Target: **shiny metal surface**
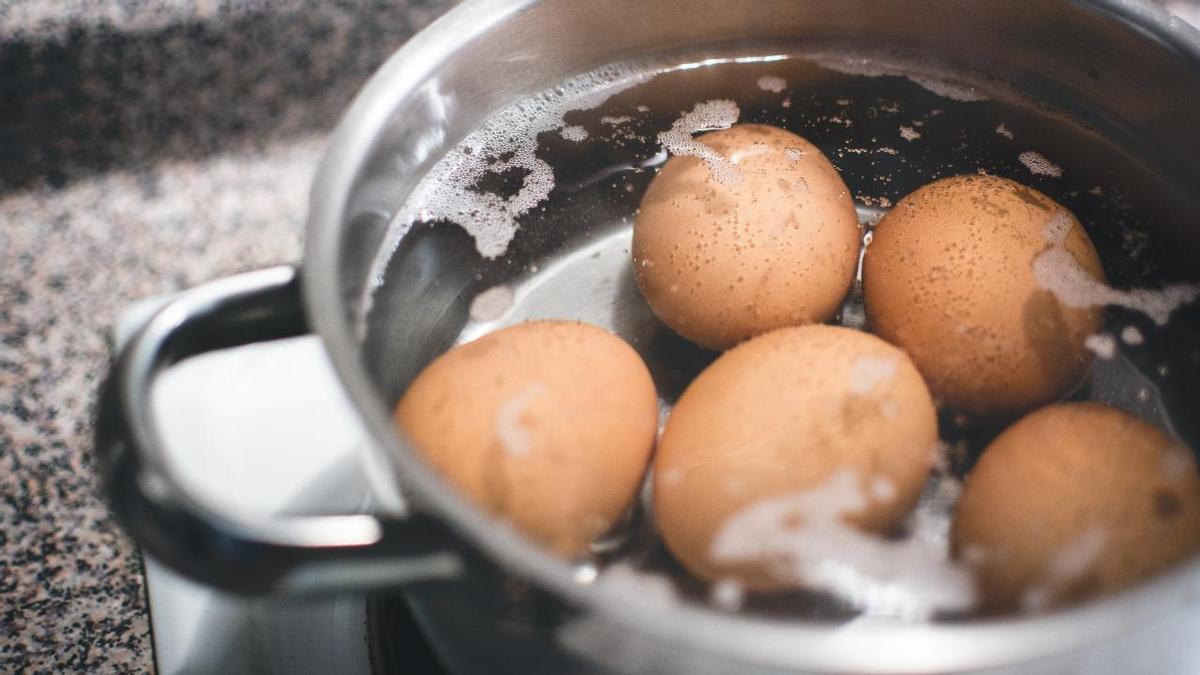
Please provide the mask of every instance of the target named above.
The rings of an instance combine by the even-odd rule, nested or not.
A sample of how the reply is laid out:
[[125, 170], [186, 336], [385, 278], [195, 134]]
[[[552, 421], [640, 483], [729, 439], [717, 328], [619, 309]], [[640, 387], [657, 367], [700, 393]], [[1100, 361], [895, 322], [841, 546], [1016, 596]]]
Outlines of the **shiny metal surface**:
[[[416, 182], [447, 149], [501, 107], [575, 74], [608, 63], [681, 49], [737, 50], [739, 44], [818, 48], [889, 61], [913, 73], [941, 75], [1020, 92], [1058, 114], [1069, 115], [1152, 163], [1167, 180], [1189, 186], [1200, 173], [1200, 98], [1200, 34], [1148, 4], [1136, 2], [977, 3], [942, 0], [914, 5], [908, 2], [749, 0], [744, 2], [667, 0], [596, 3], [483, 0], [463, 4], [418, 36], [386, 64], [361, 93], [339, 126], [313, 187], [302, 294], [307, 313], [375, 441], [373, 460], [384, 491], [405, 492], [417, 509], [438, 519], [496, 566], [472, 563], [461, 583], [411, 589], [421, 618], [461, 671], [509, 662], [575, 672], [755, 672], [928, 673], [1127, 672], [1153, 656], [1172, 667], [1192, 649], [1176, 628], [1196, 625], [1200, 565], [1192, 563], [1128, 592], [1050, 616], [948, 624], [909, 624], [875, 620], [823, 623], [734, 616], [576, 582], [572, 569], [485, 518], [441, 483], [393, 432], [390, 413], [399, 374], [413, 372], [462, 333], [474, 252], [434, 247], [426, 259], [439, 281], [385, 325], [368, 325], [366, 345], [356, 332], [373, 261], [394, 216]], [[115, 405], [136, 406], [137, 387], [147, 386], [163, 343], [178, 326], [163, 318], [160, 331], [117, 370], [133, 374]], [[324, 590], [362, 585], [350, 568], [330, 567], [306, 578]], [[211, 558], [191, 563], [176, 557], [184, 570], [216, 582], [234, 569], [209, 569]], [[239, 587], [248, 593], [281, 588], [256, 579]], [[508, 575], [530, 582], [529, 591], [513, 596]], [[534, 313], [537, 295], [531, 290], [523, 307]], [[142, 537], [147, 524], [135, 522], [132, 528]], [[167, 548], [171, 532], [158, 532]], [[176, 310], [178, 322], [194, 318]], [[319, 567], [319, 553], [305, 559]]]
[[460, 559], [444, 550], [447, 539], [441, 526], [423, 517], [385, 522], [364, 514], [272, 518], [253, 517], [198, 499], [182, 486], [168, 464], [151, 406], [150, 392], [157, 374], [175, 361], [208, 351], [303, 334], [307, 327], [299, 303], [297, 274], [293, 268], [281, 267], [230, 277], [190, 290], [163, 306], [122, 352], [101, 395], [95, 443], [110, 503], [141, 545], [173, 569], [225, 590], [246, 593], [304, 593], [328, 589], [332, 578], [342, 587], [349, 579], [373, 587], [457, 576], [461, 570]]

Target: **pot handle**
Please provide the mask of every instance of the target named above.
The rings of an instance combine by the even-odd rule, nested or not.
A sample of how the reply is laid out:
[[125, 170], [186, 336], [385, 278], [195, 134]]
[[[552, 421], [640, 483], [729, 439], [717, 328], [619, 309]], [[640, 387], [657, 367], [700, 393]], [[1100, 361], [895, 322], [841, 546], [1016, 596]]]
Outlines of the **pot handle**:
[[101, 391], [95, 435], [95, 446], [104, 490], [114, 512], [139, 544], [152, 555], [180, 573], [214, 587], [241, 594], [345, 592], [457, 577], [463, 570], [463, 558], [447, 528], [431, 517], [413, 513], [403, 518], [385, 518], [366, 514], [255, 518], [204, 505], [190, 495], [170, 471], [154, 421], [150, 398], [153, 381], [161, 370], [189, 356], [251, 343], [301, 335], [309, 332], [300, 299], [299, 271], [293, 267], [276, 267], [220, 279], [186, 291], [160, 309], [120, 352]]

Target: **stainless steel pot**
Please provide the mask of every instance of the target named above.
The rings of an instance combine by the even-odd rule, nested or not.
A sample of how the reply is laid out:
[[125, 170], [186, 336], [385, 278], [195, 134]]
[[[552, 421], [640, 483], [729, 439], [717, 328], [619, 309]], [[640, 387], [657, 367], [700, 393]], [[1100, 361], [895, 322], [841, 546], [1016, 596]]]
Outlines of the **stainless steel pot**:
[[[921, 71], [953, 72], [958, 80], [997, 82], [1115, 136], [1171, 181], [1194, 183], [1200, 172], [1200, 34], [1146, 3], [1121, 1], [1012, 3], [933, 0], [928, 2], [835, 0], [618, 0], [602, 3], [567, 0], [474, 0], [456, 8], [405, 45], [368, 83], [336, 130], [313, 188], [303, 272], [281, 267], [225, 279], [186, 292], [156, 315], [118, 358], [103, 392], [96, 436], [104, 483], [115, 512], [145, 550], [185, 574], [219, 588], [252, 595], [405, 589], [447, 662], [456, 670], [487, 672], [724, 672], [951, 673], [1175, 672], [1196, 650], [1190, 635], [1200, 634], [1200, 564], [1194, 562], [1128, 592], [1082, 607], [1040, 617], [915, 625], [885, 621], [811, 622], [736, 616], [581, 582], [572, 566], [546, 555], [445, 489], [393, 430], [389, 411], [402, 382], [450, 342], [461, 326], [478, 257], [434, 245], [407, 262], [414, 271], [389, 325], [367, 323], [365, 339], [357, 331], [371, 271], [389, 223], [415, 184], [445, 150], [506, 105], [603, 64], [678, 50], [736, 52], [743, 44], [803, 47], [879, 56]], [[156, 374], [173, 362], [209, 350], [303, 333], [316, 330], [373, 439], [373, 473], [385, 498], [404, 494], [414, 508], [408, 515], [330, 515], [263, 521], [207, 506], [188, 495], [165, 462], [147, 398]]]

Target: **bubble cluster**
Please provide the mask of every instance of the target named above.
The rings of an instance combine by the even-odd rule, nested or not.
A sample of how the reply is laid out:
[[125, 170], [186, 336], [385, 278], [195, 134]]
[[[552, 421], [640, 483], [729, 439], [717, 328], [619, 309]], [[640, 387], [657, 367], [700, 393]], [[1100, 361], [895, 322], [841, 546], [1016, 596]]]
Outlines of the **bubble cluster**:
[[[418, 221], [451, 221], [461, 226], [474, 238], [478, 252], [486, 258], [494, 258], [504, 254], [518, 227], [517, 218], [547, 199], [555, 184], [553, 168], [536, 154], [539, 134], [559, 129], [564, 139], [580, 141], [586, 138], [586, 130], [579, 127], [565, 127], [563, 116], [570, 110], [595, 108], [612, 96], [650, 77], [653, 73], [622, 65], [610, 65], [583, 75], [510, 106], [491, 118], [447, 153], [420, 182], [394, 221], [388, 240], [375, 267], [377, 281], [396, 246], [412, 224]], [[500, 195], [475, 188], [484, 177], [514, 171], [524, 174], [519, 187], [513, 195]]]
[[1050, 218], [1044, 229], [1044, 236], [1050, 247], [1033, 258], [1032, 269], [1039, 286], [1053, 294], [1060, 302], [1069, 307], [1082, 308], [1100, 307], [1108, 305], [1119, 306], [1143, 313], [1159, 325], [1165, 325], [1174, 309], [1200, 298], [1200, 283], [1179, 283], [1166, 286], [1160, 290], [1136, 289], [1125, 291], [1114, 289], [1090, 275], [1063, 245], [1071, 224], [1068, 218], [1064, 223], [1061, 211]]
[[907, 78], [931, 92], [945, 98], [961, 102], [970, 102], [987, 100], [987, 96], [971, 85], [954, 82], [934, 77], [914, 75], [906, 75]]
[[844, 523], [843, 516], [865, 509], [869, 501], [860, 486], [860, 477], [853, 471], [839, 470], [815, 488], [757, 502], [727, 520], [712, 542], [712, 557], [724, 563], [768, 562], [773, 575], [790, 582], [833, 593], [866, 612], [922, 620], [939, 611], [966, 611], [976, 602], [971, 572], [949, 560], [946, 548], [917, 537], [889, 540], [862, 532]]
[[1132, 345], [1141, 345], [1144, 341], [1144, 337], [1140, 330], [1134, 326], [1127, 326], [1122, 330], [1120, 335], [1121, 339], [1125, 344]]
[[911, 69], [898, 65], [894, 65], [878, 59], [862, 57], [850, 57], [843, 54], [817, 54], [811, 56], [817, 64], [826, 69], [846, 74], [870, 77], [890, 76], [904, 77], [932, 93], [947, 99], [963, 102], [971, 102], [987, 100], [987, 96], [975, 87], [971, 85], [928, 75], [914, 74]]
[[681, 116], [670, 129], [659, 134], [658, 141], [667, 152], [677, 156], [691, 156], [700, 159], [707, 165], [715, 180], [723, 184], [730, 184], [737, 181], [738, 174], [732, 163], [725, 157], [700, 141], [693, 138], [696, 133], [730, 128], [736, 123], [740, 115], [740, 109], [733, 100], [719, 99], [697, 103], [691, 111]]
[[1018, 156], [1018, 160], [1034, 175], [1040, 175], [1057, 178], [1062, 176], [1062, 168], [1036, 151], [1024, 151]]
[[1116, 340], [1113, 336], [1105, 333], [1088, 335], [1084, 341], [1084, 346], [1102, 359], [1110, 359], [1115, 356], [1117, 348]]
[[587, 131], [584, 127], [577, 125], [564, 126], [560, 131], [560, 135], [566, 140], [574, 142], [581, 142], [587, 139], [589, 135]]
[[781, 93], [787, 89], [787, 83], [785, 79], [777, 76], [765, 75], [757, 79], [756, 83], [759, 89], [774, 93]]
[[1065, 211], [1059, 210], [1052, 214], [1043, 227], [1043, 238], [1054, 246], [1064, 246], [1073, 224], [1071, 216]]

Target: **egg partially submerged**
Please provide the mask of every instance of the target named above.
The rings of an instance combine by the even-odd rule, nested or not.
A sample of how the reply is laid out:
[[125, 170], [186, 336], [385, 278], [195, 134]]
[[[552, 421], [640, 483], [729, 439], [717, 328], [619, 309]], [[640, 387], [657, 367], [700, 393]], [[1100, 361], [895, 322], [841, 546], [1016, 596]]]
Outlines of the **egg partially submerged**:
[[1060, 246], [1087, 276], [1103, 281], [1104, 273], [1092, 242], [1074, 216], [1047, 196], [1010, 180], [991, 176], [969, 175], [936, 181], [903, 198], [878, 224], [864, 259], [863, 276], [865, 308], [871, 330], [909, 353], [936, 396], [951, 408], [985, 420], [1006, 419], [1062, 397], [1079, 386], [1093, 358], [1084, 341], [1099, 328], [1102, 312], [1096, 308], [1069, 306], [1044, 287], [1035, 274], [1035, 260], [1053, 246]]
[[725, 353], [694, 380], [675, 406], [666, 424], [654, 466], [654, 513], [668, 548], [694, 573], [708, 580], [733, 579], [748, 587], [761, 590], [799, 585], [800, 580], [788, 569], [777, 568], [778, 556], [771, 553], [778, 528], [766, 527], [764, 542], [750, 542], [762, 556], [736, 541], [726, 546], [718, 535], [730, 525], [741, 531], [729, 535], [745, 544], [759, 527], [753, 521], [739, 527], [739, 519], [771, 520], [779, 509], [812, 507], [817, 510], [795, 518], [834, 519], [868, 532], [884, 533], [897, 524], [915, 506], [935, 456], [938, 426], [931, 398], [915, 367], [902, 351], [869, 334], [841, 327], [806, 326], [777, 330], [752, 339]]
[[985, 606], [994, 611], [1017, 609], [1036, 611], [1122, 588], [1178, 562], [1200, 549], [1200, 474], [1190, 451], [1156, 428], [1128, 414], [1100, 403], [1053, 404], [1030, 414], [1007, 429], [987, 447], [967, 479], [953, 526], [953, 543], [957, 556], [976, 570]]
[[[753, 336], [781, 327], [824, 321], [836, 313], [854, 278], [861, 233], [849, 191], [828, 159], [810, 142], [788, 131], [764, 125], [747, 124], [701, 135], [697, 140], [718, 154], [707, 163], [695, 157], [677, 156], [668, 161], [646, 191], [633, 229], [633, 261], [637, 282], [654, 312], [677, 333], [705, 347], [722, 350]], [[719, 172], [709, 165], [722, 160]]]
[[395, 423], [417, 451], [451, 484], [489, 512], [512, 523], [519, 530], [566, 557], [586, 553], [590, 542], [611, 528], [634, 498], [649, 460], [657, 429], [658, 411], [656, 391], [647, 368], [634, 350], [620, 338], [592, 325], [566, 321], [535, 321], [500, 330], [446, 352], [426, 367], [413, 382], [395, 409]]

